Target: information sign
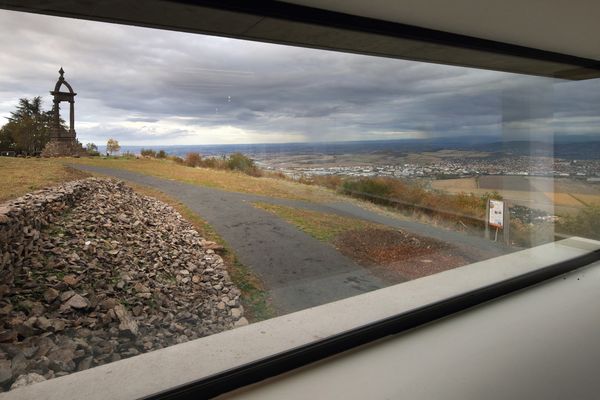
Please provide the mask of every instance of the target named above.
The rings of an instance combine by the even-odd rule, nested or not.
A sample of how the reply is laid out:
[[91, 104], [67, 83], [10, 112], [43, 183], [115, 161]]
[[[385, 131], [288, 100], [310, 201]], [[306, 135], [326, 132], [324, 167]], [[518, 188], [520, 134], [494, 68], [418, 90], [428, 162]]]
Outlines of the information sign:
[[489, 225], [495, 227], [502, 229], [504, 226], [504, 205], [503, 201], [497, 200], [489, 200], [489, 215], [488, 217]]

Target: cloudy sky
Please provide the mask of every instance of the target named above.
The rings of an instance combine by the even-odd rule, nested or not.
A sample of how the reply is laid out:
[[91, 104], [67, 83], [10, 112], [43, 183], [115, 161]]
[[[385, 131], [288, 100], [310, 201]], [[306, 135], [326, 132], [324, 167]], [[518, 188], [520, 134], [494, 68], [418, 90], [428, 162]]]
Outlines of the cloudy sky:
[[[116, 137], [121, 144], [144, 145], [295, 142], [416, 138], [471, 135], [501, 135], [520, 138], [540, 135], [597, 133], [600, 120], [600, 80], [574, 83], [488, 71], [290, 47], [199, 35], [19, 13], [0, 10], [0, 117], [7, 117], [21, 97], [43, 96], [45, 108], [50, 108], [52, 90], [61, 66], [66, 70], [65, 77], [76, 91], [76, 128], [80, 141], [102, 144], [110, 137]], [[64, 105], [62, 117], [69, 120]]]

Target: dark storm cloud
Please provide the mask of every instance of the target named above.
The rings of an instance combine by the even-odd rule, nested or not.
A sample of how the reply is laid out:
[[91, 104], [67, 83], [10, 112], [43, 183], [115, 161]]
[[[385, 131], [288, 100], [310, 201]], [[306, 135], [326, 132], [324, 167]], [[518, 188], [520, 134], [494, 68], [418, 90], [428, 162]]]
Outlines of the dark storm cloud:
[[[78, 134], [86, 140], [104, 141], [108, 136], [119, 137], [123, 143], [148, 143], [161, 141], [166, 144], [306, 140], [329, 140], [419, 137], [453, 135], [500, 135], [504, 133], [531, 132], [537, 124], [546, 135], [549, 124], [572, 133], [589, 132], [592, 125], [597, 125], [600, 94], [598, 82], [575, 84], [487, 71], [345, 54], [196, 35], [0, 11], [0, 115], [8, 115], [20, 97], [42, 95], [49, 105], [48, 93], [57, 77], [57, 71], [61, 64], [78, 94], [76, 109]], [[539, 88], [551, 89], [553, 96], [537, 96]]]

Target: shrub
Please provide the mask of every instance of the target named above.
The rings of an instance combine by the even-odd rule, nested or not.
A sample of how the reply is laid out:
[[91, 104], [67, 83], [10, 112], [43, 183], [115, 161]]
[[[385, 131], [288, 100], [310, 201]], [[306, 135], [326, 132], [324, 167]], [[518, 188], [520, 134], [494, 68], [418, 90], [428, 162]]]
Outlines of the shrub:
[[[326, 175], [322, 176], [313, 176], [309, 181], [304, 183], [314, 184], [332, 189], [337, 190], [341, 187], [343, 182], [343, 178], [339, 176], [333, 175]], [[303, 178], [299, 179], [302, 183]]]
[[[483, 226], [483, 220], [486, 202], [485, 197], [478, 197], [474, 195], [461, 193], [457, 195], [428, 190], [423, 183], [385, 177], [376, 177], [345, 180], [341, 179], [340, 189], [342, 193], [359, 197], [377, 203], [401, 209], [414, 213], [427, 215], [431, 217], [439, 217], [447, 221], [452, 221], [479, 227]], [[313, 180], [321, 184], [336, 185], [336, 180], [327, 181], [320, 178]]]
[[129, 151], [125, 151], [125, 152], [121, 154], [122, 159], [123, 158], [130, 159], [136, 158], [136, 155], [133, 153]]
[[201, 155], [197, 152], [191, 152], [186, 154], [184, 162], [186, 166], [192, 167], [196, 167], [201, 166], [202, 160]]
[[163, 159], [167, 158], [167, 153], [163, 150], [161, 149], [155, 156], [156, 158]]
[[101, 154], [98, 152], [98, 148], [96, 144], [92, 143], [87, 143], [85, 147], [87, 152], [89, 156], [98, 156]]
[[555, 225], [551, 222], [545, 222], [533, 224], [527, 224], [518, 219], [512, 219], [510, 222], [510, 241], [519, 246], [526, 247], [530, 247], [539, 245], [550, 242], [554, 240], [554, 231]]
[[230, 155], [227, 160], [227, 168], [231, 170], [236, 170], [252, 176], [261, 176], [260, 170], [256, 166], [253, 160], [246, 156], [241, 153], [237, 152]]
[[146, 149], [142, 148], [140, 152], [141, 156], [146, 157], [156, 158], [156, 153], [154, 150], [150, 149]]
[[577, 214], [564, 216], [559, 220], [558, 227], [559, 232], [583, 237], [593, 239], [600, 240], [600, 204], [590, 204], [581, 209]]
[[221, 160], [219, 160], [213, 157], [209, 158], [205, 158], [202, 163], [203, 166], [207, 168], [222, 168], [222, 164]]
[[381, 178], [360, 178], [362, 179], [345, 181], [342, 185], [342, 190], [345, 194], [354, 195], [367, 198], [388, 198], [392, 193], [392, 187]]
[[183, 164], [185, 163], [184, 159], [178, 156], [172, 156], [168, 158], [178, 164]]
[[288, 179], [288, 178], [283, 172], [279, 171], [268, 171], [262, 170], [261, 173], [262, 176], [277, 179]]

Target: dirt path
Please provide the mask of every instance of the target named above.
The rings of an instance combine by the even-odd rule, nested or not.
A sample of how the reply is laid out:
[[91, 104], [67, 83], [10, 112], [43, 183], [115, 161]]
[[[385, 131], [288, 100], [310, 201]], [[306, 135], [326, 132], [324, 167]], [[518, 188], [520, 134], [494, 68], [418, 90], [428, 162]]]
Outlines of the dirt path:
[[252, 203], [257, 201], [308, 209], [371, 221], [442, 241], [454, 246], [472, 261], [498, 256], [510, 252], [508, 248], [481, 238], [417, 222], [398, 219], [362, 208], [350, 202], [320, 204], [225, 191], [163, 179], [119, 169], [73, 164], [74, 168], [109, 175], [158, 189], [178, 199], [208, 222], [234, 250], [242, 263], [258, 274], [267, 286], [275, 307], [282, 313], [291, 312], [362, 293], [389, 285], [352, 260], [342, 255], [331, 246], [320, 242], [269, 212], [253, 207]]

